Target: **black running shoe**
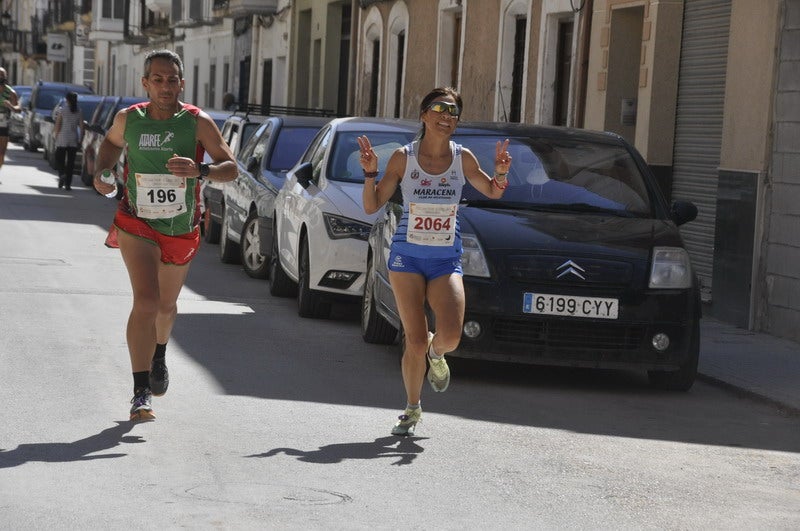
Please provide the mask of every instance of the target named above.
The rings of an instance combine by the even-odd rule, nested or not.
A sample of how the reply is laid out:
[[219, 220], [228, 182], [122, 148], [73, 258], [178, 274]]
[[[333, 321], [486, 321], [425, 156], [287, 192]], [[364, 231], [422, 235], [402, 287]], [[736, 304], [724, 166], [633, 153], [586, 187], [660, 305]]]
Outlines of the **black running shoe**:
[[149, 381], [152, 393], [155, 396], [161, 396], [166, 393], [169, 385], [169, 373], [164, 358], [154, 358], [152, 364], [151, 370], [149, 374]]
[[130, 421], [148, 421], [156, 419], [151, 405], [152, 397], [151, 389], [146, 388], [140, 388], [135, 394], [131, 401], [132, 405], [130, 412]]

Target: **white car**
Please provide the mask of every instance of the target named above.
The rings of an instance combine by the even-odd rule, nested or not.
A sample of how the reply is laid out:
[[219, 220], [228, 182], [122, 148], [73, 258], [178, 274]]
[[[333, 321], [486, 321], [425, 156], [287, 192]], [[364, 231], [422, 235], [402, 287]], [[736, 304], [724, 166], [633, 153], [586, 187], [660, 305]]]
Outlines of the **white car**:
[[275, 201], [275, 229], [270, 256], [270, 293], [277, 296], [290, 296], [297, 294], [299, 316], [323, 318], [329, 315], [332, 299], [339, 297], [359, 298], [363, 295], [369, 232], [379, 213], [367, 215], [362, 205], [363, 172], [359, 162], [358, 136], [367, 135], [379, 159], [379, 174], [383, 173], [392, 152], [410, 142], [421, 126], [415, 121], [372, 118], [342, 118], [333, 120], [321, 129], [297, 164], [291, 169]]

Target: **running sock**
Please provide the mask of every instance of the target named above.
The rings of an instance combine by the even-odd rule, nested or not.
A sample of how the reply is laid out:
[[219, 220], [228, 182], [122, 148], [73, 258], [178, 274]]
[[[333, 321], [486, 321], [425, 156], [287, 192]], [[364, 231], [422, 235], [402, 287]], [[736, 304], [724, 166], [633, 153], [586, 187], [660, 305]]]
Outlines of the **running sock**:
[[428, 350], [428, 356], [432, 359], [439, 360], [443, 358], [443, 355], [437, 355], [434, 349], [432, 341]]
[[421, 403], [420, 403], [412, 405], [413, 404], [407, 404], [406, 409], [418, 409], [421, 407]]
[[164, 359], [165, 357], [166, 343], [162, 344], [157, 344], [155, 349], [154, 358], [155, 359]]
[[134, 393], [141, 388], [150, 388], [149, 377], [149, 371], [141, 371], [139, 372], [133, 372], [134, 388]]

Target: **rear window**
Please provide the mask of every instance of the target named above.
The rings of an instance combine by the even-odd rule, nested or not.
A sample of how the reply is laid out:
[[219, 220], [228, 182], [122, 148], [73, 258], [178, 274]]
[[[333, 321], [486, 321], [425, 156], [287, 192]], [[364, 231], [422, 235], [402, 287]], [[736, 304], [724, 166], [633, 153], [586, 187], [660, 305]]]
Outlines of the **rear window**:
[[275, 147], [273, 148], [270, 160], [267, 169], [274, 172], [281, 171], [287, 171], [295, 165], [302, 155], [319, 129], [315, 127], [285, 127], [280, 130]]

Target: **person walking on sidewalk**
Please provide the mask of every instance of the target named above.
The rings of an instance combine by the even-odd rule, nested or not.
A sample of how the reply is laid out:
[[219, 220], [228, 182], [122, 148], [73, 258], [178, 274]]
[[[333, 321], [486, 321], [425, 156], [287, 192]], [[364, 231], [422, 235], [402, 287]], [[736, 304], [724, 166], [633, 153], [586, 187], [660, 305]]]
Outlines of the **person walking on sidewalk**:
[[56, 167], [59, 174], [58, 187], [71, 191], [71, 186], [77, 150], [84, 132], [84, 120], [78, 104], [78, 96], [76, 92], [69, 92], [66, 96], [66, 106], [62, 108], [56, 118], [54, 127], [56, 152], [55, 151]]
[[[165, 394], [170, 381], [165, 360], [166, 346], [177, 315], [177, 300], [188, 273], [189, 265], [199, 246], [200, 209], [198, 202], [200, 179], [224, 182], [233, 180], [237, 174], [237, 167], [232, 154], [214, 122], [203, 110], [178, 100], [184, 88], [183, 65], [180, 56], [169, 50], [156, 50], [146, 54], [142, 87], [150, 100], [119, 111], [99, 149], [94, 180], [96, 191], [113, 197], [116, 186], [103, 180], [114, 174], [113, 169], [122, 151], [126, 149], [127, 160], [123, 178], [123, 194], [105, 245], [119, 248], [130, 278], [133, 300], [126, 333], [134, 384], [130, 419], [135, 421], [154, 420], [152, 397]], [[204, 152], [208, 152], [213, 162], [207, 165], [202, 162]]]
[[[428, 93], [420, 103], [421, 137], [390, 155], [383, 178], [378, 181], [378, 160], [367, 136], [359, 136], [360, 160], [364, 173], [363, 204], [368, 215], [374, 213], [390, 199], [399, 185], [403, 199], [403, 213], [392, 242], [388, 260], [389, 280], [395, 296], [405, 338], [402, 362], [402, 374], [408, 404], [391, 431], [395, 435], [412, 435], [421, 417], [421, 391], [426, 376], [434, 391], [443, 393], [449, 386], [450, 372], [444, 355], [457, 347], [460, 341], [465, 309], [465, 301], [461, 263], [462, 250], [457, 210], [465, 177], [478, 192], [490, 198], [501, 198], [506, 187], [511, 158], [507, 150], [509, 140], [498, 141], [496, 146], [494, 176], [490, 177], [482, 170], [474, 154], [451, 140], [462, 110], [462, 98], [453, 88], [439, 87]], [[426, 299], [435, 317], [436, 333], [429, 331], [425, 306]], [[423, 180], [436, 184], [421, 186]]]
[[18, 95], [10, 85], [8, 85], [7, 72], [4, 68], [0, 67], [0, 169], [3, 166], [9, 140], [9, 136], [10, 116], [12, 111], [20, 111]]

